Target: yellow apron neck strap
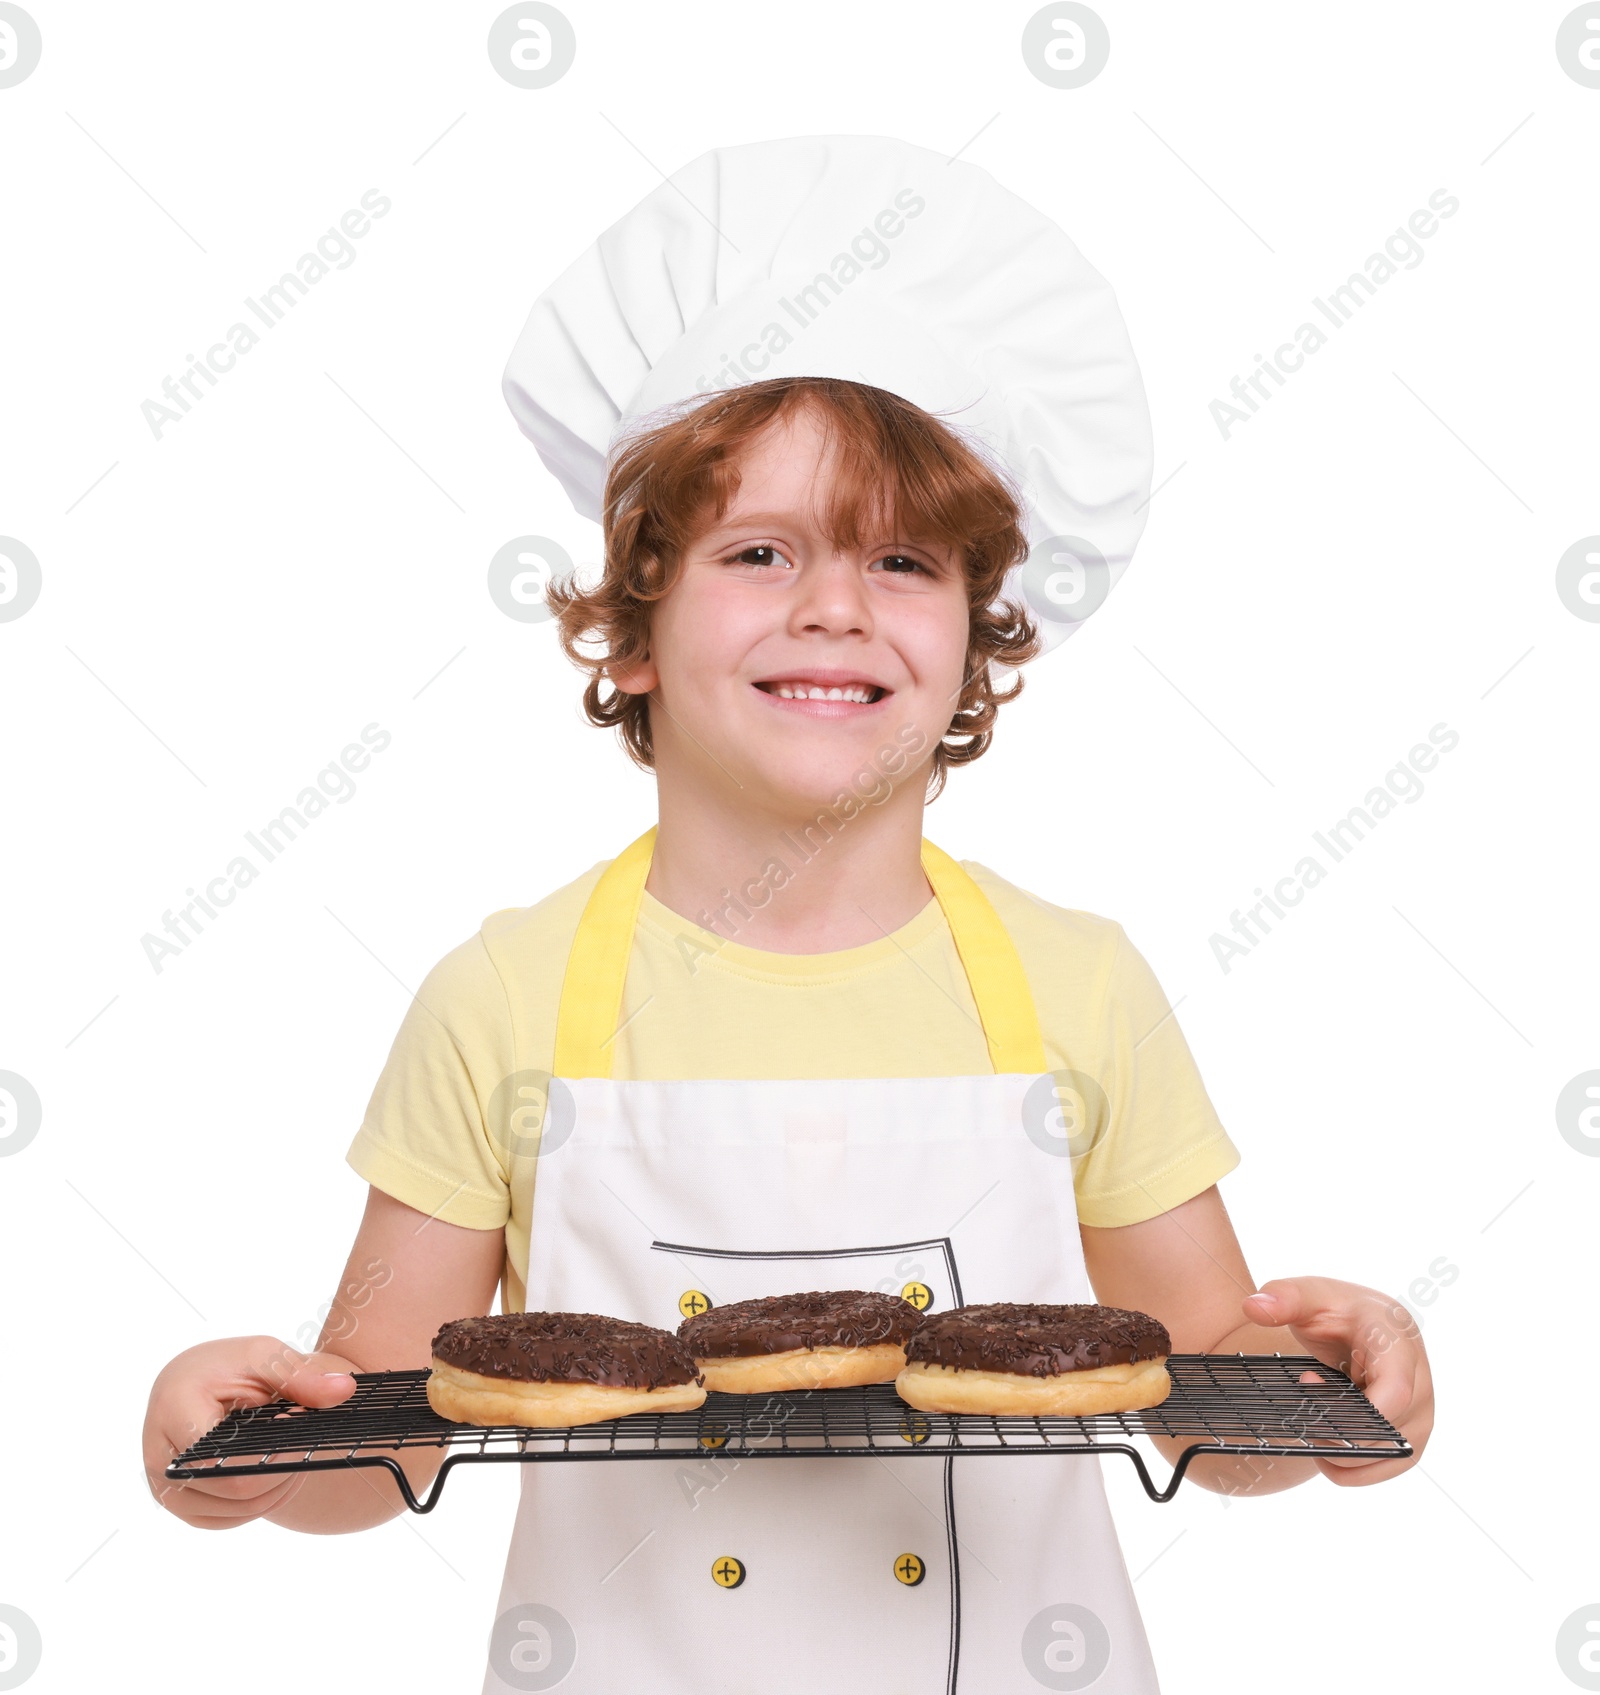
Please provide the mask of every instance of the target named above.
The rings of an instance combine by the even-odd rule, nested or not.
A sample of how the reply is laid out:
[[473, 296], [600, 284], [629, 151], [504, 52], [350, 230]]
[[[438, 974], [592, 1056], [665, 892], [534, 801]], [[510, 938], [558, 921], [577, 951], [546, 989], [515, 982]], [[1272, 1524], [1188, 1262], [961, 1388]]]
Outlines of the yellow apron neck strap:
[[[654, 825], [619, 854], [599, 877], [581, 916], [567, 962], [558, 1012], [553, 1070], [563, 1078], [609, 1077], [638, 911], [653, 852], [656, 832]], [[979, 1013], [995, 1073], [1038, 1074], [1047, 1068], [1033, 997], [1014, 944], [990, 902], [959, 863], [924, 838], [920, 861], [948, 922]]]
[[993, 1068], [997, 1074], [1018, 1073], [1036, 1075], [1048, 1069], [1034, 999], [1014, 943], [989, 900], [960, 863], [924, 838], [921, 850], [921, 863], [950, 927], [982, 1023]]
[[553, 1074], [562, 1078], [609, 1077], [639, 905], [653, 852], [656, 829], [654, 825], [616, 856], [597, 881], [581, 915], [568, 957], [558, 1010], [553, 1063]]

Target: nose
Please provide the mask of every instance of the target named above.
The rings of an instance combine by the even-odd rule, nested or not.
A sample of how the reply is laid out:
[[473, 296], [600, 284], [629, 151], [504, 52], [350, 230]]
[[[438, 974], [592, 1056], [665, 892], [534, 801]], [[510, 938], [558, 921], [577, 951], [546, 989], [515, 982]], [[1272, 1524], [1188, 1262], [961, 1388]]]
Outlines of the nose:
[[801, 572], [799, 591], [791, 610], [791, 628], [794, 633], [817, 633], [829, 635], [870, 635], [872, 630], [871, 606], [866, 584], [852, 559], [838, 551]]

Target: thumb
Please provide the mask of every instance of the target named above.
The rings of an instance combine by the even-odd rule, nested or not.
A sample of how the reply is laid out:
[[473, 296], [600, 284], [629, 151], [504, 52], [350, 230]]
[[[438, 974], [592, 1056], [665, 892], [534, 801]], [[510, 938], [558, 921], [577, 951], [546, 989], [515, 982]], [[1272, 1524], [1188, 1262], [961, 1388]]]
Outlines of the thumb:
[[1314, 1305], [1309, 1279], [1282, 1278], [1270, 1280], [1257, 1291], [1242, 1300], [1241, 1305], [1250, 1321], [1266, 1326], [1281, 1326], [1291, 1324], [1308, 1317]]
[[355, 1393], [356, 1385], [349, 1362], [334, 1354], [321, 1352], [302, 1354], [291, 1351], [283, 1358], [278, 1374], [277, 1394], [306, 1407], [320, 1408], [338, 1405]]

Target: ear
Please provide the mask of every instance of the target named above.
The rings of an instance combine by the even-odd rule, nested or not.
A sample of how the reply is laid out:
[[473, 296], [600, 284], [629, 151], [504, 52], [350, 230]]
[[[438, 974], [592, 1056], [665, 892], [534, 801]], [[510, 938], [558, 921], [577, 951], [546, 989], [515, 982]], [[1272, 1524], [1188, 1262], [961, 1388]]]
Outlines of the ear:
[[621, 667], [608, 667], [605, 674], [619, 691], [632, 695], [646, 695], [659, 686], [659, 672], [648, 654], [640, 659]]

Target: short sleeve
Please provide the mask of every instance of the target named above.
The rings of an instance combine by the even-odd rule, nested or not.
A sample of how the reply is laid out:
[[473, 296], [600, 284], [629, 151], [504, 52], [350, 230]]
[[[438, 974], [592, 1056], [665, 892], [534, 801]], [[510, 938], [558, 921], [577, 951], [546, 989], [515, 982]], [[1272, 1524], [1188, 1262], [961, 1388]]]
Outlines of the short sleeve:
[[497, 1087], [516, 1071], [513, 1033], [506, 990], [480, 934], [453, 950], [430, 971], [405, 1014], [346, 1160], [362, 1178], [405, 1204], [449, 1223], [482, 1230], [504, 1226], [510, 1211], [508, 1172], [487, 1128], [487, 1113]]
[[1077, 1163], [1075, 1182], [1080, 1220], [1089, 1226], [1120, 1226], [1150, 1219], [1201, 1193], [1238, 1165], [1241, 1157], [1218, 1118], [1181, 1029], [1149, 964], [1117, 925], [1098, 1021], [1100, 1054], [1095, 1074], [1107, 1095], [1104, 1131]]

